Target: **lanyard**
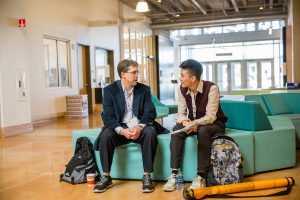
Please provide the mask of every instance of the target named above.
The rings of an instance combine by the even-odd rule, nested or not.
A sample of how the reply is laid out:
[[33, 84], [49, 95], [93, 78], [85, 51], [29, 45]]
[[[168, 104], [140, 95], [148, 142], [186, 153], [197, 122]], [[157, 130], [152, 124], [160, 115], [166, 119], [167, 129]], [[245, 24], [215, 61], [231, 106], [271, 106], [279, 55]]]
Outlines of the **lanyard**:
[[126, 90], [124, 91], [126, 104], [127, 113], [130, 113], [131, 114], [130, 118], [133, 118], [133, 105], [132, 107], [133, 101], [133, 90], [132, 90], [129, 92], [127, 92]]

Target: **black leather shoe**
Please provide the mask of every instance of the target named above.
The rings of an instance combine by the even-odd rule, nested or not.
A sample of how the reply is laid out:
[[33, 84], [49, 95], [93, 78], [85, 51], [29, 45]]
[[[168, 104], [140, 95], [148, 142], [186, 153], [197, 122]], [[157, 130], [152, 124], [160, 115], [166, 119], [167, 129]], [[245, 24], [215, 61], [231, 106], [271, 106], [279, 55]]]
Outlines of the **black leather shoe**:
[[94, 192], [97, 193], [105, 192], [105, 191], [111, 187], [112, 187], [113, 183], [112, 185], [112, 178], [110, 176], [106, 176], [104, 174], [101, 178], [99, 183], [97, 183], [97, 184], [94, 188]]
[[142, 179], [142, 192], [147, 193], [153, 192], [154, 191], [154, 187], [152, 183], [152, 180], [150, 175], [144, 175]]

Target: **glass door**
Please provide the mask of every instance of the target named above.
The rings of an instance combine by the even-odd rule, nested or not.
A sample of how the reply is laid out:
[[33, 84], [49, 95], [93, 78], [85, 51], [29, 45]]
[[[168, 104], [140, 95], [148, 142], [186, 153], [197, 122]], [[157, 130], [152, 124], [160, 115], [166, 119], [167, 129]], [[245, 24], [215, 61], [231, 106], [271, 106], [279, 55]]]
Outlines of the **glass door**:
[[262, 88], [268, 88], [272, 87], [272, 62], [269, 60], [263, 60], [265, 61], [261, 61], [261, 82], [262, 80], [261, 84]]
[[217, 63], [217, 84], [221, 93], [221, 91], [223, 92], [227, 92], [229, 91], [228, 84], [229, 86], [228, 81], [228, 63], [224, 62], [224, 63], [219, 62], [221, 63]]
[[202, 80], [213, 81], [213, 73], [212, 71], [213, 67], [212, 63], [203, 63], [202, 66], [203, 67]]
[[240, 89], [241, 89], [242, 85], [242, 81], [241, 66], [241, 62], [232, 62], [230, 63], [231, 69], [230, 67], [231, 71], [231, 90]]
[[247, 88], [250, 89], [256, 89], [257, 87], [257, 62], [255, 61], [248, 61], [246, 62], [247, 72], [247, 79], [246, 84], [247, 82]]

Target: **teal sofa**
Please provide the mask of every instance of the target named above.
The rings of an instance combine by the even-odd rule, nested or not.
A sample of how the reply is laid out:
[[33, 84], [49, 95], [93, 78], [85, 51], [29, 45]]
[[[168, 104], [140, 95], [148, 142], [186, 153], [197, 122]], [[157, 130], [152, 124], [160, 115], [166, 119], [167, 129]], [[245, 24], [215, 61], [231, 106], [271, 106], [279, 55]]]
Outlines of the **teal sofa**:
[[[221, 101], [221, 107], [229, 119], [226, 125], [226, 134], [232, 137], [239, 144], [243, 157], [244, 175], [249, 175], [260, 172], [290, 167], [294, 166], [296, 161], [295, 148], [295, 130], [290, 120], [284, 116], [267, 116], [258, 102], [225, 101]], [[143, 173], [142, 158], [140, 147], [138, 144], [130, 143], [129, 144], [117, 147], [115, 151], [111, 173], [112, 177], [118, 179], [140, 179]], [[166, 180], [171, 173], [170, 166], [170, 149], [169, 151], [170, 135], [165, 132], [158, 135], [158, 146], [154, 164], [154, 171], [152, 175], [154, 180]], [[186, 181], [191, 181], [195, 174], [197, 166], [197, 141], [196, 136], [190, 136], [185, 141], [183, 161], [183, 173]], [[86, 136], [93, 142], [102, 129], [74, 130], [72, 134], [73, 149], [77, 139], [82, 136]], [[99, 152], [95, 152], [98, 166], [101, 172], [102, 169], [99, 157]]]
[[300, 148], [300, 93], [274, 93], [276, 94], [272, 94], [250, 95], [246, 95], [245, 97], [245, 101], [255, 101], [260, 103], [260, 104], [263, 108], [266, 115], [271, 116], [285, 116], [289, 118], [292, 122], [295, 128], [296, 134], [296, 144], [297, 148]]
[[[296, 161], [295, 130], [294, 126], [288, 118], [284, 116], [267, 116], [258, 102], [246, 102], [240, 101], [238, 102], [222, 101], [221, 104], [223, 110], [229, 119], [226, 125], [227, 127], [227, 134], [233, 137], [237, 141], [244, 156], [245, 168], [249, 168], [254, 170], [254, 173], [289, 167], [295, 166]], [[247, 135], [251, 135], [246, 139], [248, 140], [252, 139], [253, 146], [253, 162], [251, 162], [250, 155], [252, 156], [250, 151], [251, 149], [250, 145], [251, 141], [247, 141], [249, 146], [244, 145], [239, 141], [241, 137], [235, 138], [232, 134], [233, 130], [244, 136]], [[246, 142], [245, 138], [242, 142]]]
[[[140, 144], [130, 143], [117, 147], [115, 150], [111, 172], [111, 177], [118, 179], [132, 179], [137, 180], [142, 178], [143, 171], [143, 167], [141, 151]], [[158, 145], [155, 158], [154, 165], [154, 171], [151, 177], [155, 180], [166, 180], [169, 176], [171, 172], [170, 165], [170, 152], [169, 148], [170, 140], [170, 135], [166, 133], [158, 134]], [[189, 167], [184, 167], [183, 170], [184, 177], [186, 181], [191, 181], [194, 177], [196, 170], [196, 165], [197, 157], [196, 159], [197, 139], [193, 136], [187, 138], [185, 142], [183, 162], [183, 166], [191, 166]], [[95, 129], [77, 130], [73, 131], [72, 138], [72, 145], [74, 151], [76, 141], [79, 137], [84, 136], [88, 137], [93, 143], [100, 132], [102, 130], [100, 129]], [[97, 164], [102, 174], [102, 169], [99, 156], [99, 152], [95, 151]]]
[[152, 102], [153, 102], [156, 109], [157, 114], [157, 118], [161, 118], [165, 117], [169, 115], [169, 110], [168, 106], [165, 105], [160, 102], [158, 98], [153, 95], [150, 97], [152, 98]]
[[169, 115], [170, 114], [174, 114], [178, 112], [178, 106], [176, 105], [166, 105], [160, 102], [160, 101], [156, 96], [152, 95], [152, 101], [154, 104], [156, 108], [158, 116], [157, 118], [165, 117]]

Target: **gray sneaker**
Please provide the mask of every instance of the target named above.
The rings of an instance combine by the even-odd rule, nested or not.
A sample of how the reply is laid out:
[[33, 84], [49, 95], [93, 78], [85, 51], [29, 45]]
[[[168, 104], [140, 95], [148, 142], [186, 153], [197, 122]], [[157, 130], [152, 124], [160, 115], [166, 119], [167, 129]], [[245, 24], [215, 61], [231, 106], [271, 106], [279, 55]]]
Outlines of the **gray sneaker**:
[[154, 186], [152, 182], [151, 176], [149, 175], [144, 175], [142, 179], [142, 192], [147, 193], [153, 192], [154, 190]]
[[111, 187], [112, 187], [113, 183], [112, 182], [112, 178], [110, 176], [106, 176], [104, 174], [101, 178], [99, 183], [97, 183], [97, 184], [94, 188], [94, 192], [96, 193], [100, 193], [104, 192]]
[[174, 191], [176, 188], [176, 174], [171, 174], [167, 181], [168, 182], [164, 185], [163, 190], [163, 191], [168, 192]]
[[190, 187], [188, 188], [190, 189], [201, 188], [206, 187], [206, 183], [205, 179], [198, 175], [197, 174], [194, 178], [192, 183]]

